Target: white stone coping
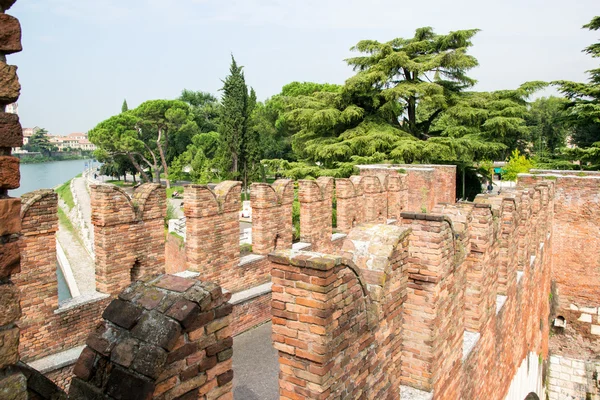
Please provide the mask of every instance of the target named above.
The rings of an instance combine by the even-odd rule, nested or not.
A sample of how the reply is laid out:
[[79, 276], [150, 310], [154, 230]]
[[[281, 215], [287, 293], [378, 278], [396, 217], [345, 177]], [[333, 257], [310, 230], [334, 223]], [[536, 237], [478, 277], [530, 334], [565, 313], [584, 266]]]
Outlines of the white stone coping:
[[497, 295], [496, 302], [496, 314], [498, 314], [504, 305], [507, 299], [507, 296], [501, 295]]
[[85, 345], [77, 347], [47, 356], [27, 363], [32, 368], [43, 374], [45, 374], [75, 363], [78, 359], [85, 346]]
[[110, 295], [95, 291], [93, 292], [87, 293], [70, 299], [63, 302], [59, 303], [59, 308], [54, 311], [54, 314], [59, 314], [68, 311], [86, 304], [96, 302], [110, 297]]
[[172, 275], [184, 278], [195, 278], [199, 276], [200, 274], [200, 273], [188, 270], [187, 270], [176, 273], [172, 274]]
[[341, 233], [333, 233], [331, 239], [333, 241], [344, 239], [346, 236], [347, 238], [347, 234]]
[[401, 385], [400, 388], [400, 398], [403, 400], [433, 400], [433, 392], [428, 392], [414, 388], [409, 386]]
[[56, 239], [56, 250], [57, 260], [66, 282], [71, 296], [72, 298], [80, 296], [80, 292], [73, 274], [72, 269], [64, 251], [58, 239]]
[[249, 289], [232, 294], [231, 298], [229, 302], [233, 305], [241, 304], [250, 300], [257, 297], [270, 293], [272, 289], [272, 282], [267, 282], [267, 283], [253, 287]]
[[516, 271], [516, 276], [517, 284], [521, 282], [520, 281], [524, 275], [524, 272], [522, 271]]
[[241, 257], [239, 261], [238, 266], [242, 266], [248, 264], [265, 259], [267, 257], [263, 255], [251, 254], [250, 254], [243, 257]]
[[480, 338], [480, 333], [476, 332], [464, 331], [463, 340], [463, 352], [462, 361], [464, 362], [467, 358], [473, 349]]
[[388, 225], [395, 224], [397, 221], [397, 219], [393, 218], [391, 219], [387, 219], [386, 222]]
[[304, 250], [307, 248], [311, 247], [311, 244], [306, 242], [298, 242], [292, 244], [292, 249], [298, 251]]
[[535, 263], [536, 257], [537, 256], [533, 255], [530, 258], [530, 267], [533, 267], [534, 263]]

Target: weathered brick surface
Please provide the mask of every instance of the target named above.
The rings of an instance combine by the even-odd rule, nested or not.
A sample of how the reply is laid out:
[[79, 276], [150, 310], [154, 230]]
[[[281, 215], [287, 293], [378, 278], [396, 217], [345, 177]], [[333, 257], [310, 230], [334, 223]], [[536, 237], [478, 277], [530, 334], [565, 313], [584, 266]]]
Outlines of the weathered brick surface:
[[278, 179], [271, 185], [264, 183], [255, 183], [251, 185], [252, 227], [252, 247], [253, 253], [260, 254], [267, 254], [276, 249], [282, 249], [291, 248], [293, 235], [292, 214], [292, 205], [294, 198], [294, 186], [292, 181], [288, 179]]
[[243, 303], [237, 304], [233, 306], [231, 327], [232, 327], [232, 335], [235, 336], [248, 330], [258, 325], [262, 324], [271, 320], [271, 292], [249, 300]]
[[18, 19], [7, 14], [0, 14], [0, 53], [8, 54], [22, 51], [21, 38], [21, 27]]
[[21, 147], [23, 143], [23, 139], [22, 128], [17, 114], [6, 113], [0, 112], [0, 147]]
[[234, 278], [240, 257], [239, 244], [239, 221], [241, 182], [225, 181], [216, 186], [214, 192], [205, 185], [188, 185], [184, 193], [184, 213], [186, 217], [186, 243], [187, 269], [200, 273], [200, 279], [217, 282], [230, 290], [235, 290], [237, 284]]
[[[163, 275], [146, 282], [139, 281], [125, 289], [111, 304], [104, 314], [106, 318], [88, 338], [86, 346], [74, 368], [75, 373], [69, 390], [70, 398], [79, 399], [96, 398], [149, 399], [178, 399], [184, 395], [191, 399], [216, 399], [231, 396], [233, 372], [232, 365], [231, 307], [227, 303], [231, 295], [223, 294], [217, 285], [167, 275]], [[148, 292], [162, 293], [160, 302], [152, 309], [139, 308], [146, 302]], [[142, 310], [140, 314], [131, 312], [131, 310]]]
[[298, 180], [299, 190], [298, 197], [300, 204], [300, 235], [301, 241], [311, 243], [313, 250], [326, 252], [332, 249], [331, 239], [332, 229], [332, 212], [333, 178], [327, 177], [320, 177], [316, 180]]
[[377, 175], [383, 181], [386, 176], [399, 176], [398, 171], [402, 172], [406, 175], [405, 182], [407, 188], [406, 201], [406, 206], [404, 210], [416, 212], [429, 212], [439, 203], [454, 203], [456, 199], [456, 166], [452, 165], [425, 165], [403, 164], [395, 164], [391, 165], [379, 165], [359, 166], [362, 175]]
[[0, 156], [0, 189], [17, 189], [20, 185], [20, 181], [19, 160], [17, 157], [9, 156]]
[[42, 357], [83, 344], [90, 330], [100, 319], [102, 310], [107, 304], [107, 300], [89, 302], [62, 312], [55, 312], [59, 309], [56, 267], [56, 232], [58, 228], [57, 207], [57, 194], [50, 190], [40, 190], [22, 195], [21, 221], [22, 227], [21, 250], [21, 272], [13, 276], [14, 282], [21, 292], [22, 317], [17, 321], [21, 331], [20, 348], [21, 358], [26, 361]]
[[[437, 214], [403, 213], [399, 226], [364, 224], [352, 229], [339, 252], [340, 256], [299, 252], [276, 252], [271, 255], [273, 288], [272, 301], [273, 340], [280, 353], [280, 391], [282, 398], [384, 398], [397, 395], [391, 388], [401, 384], [432, 392], [435, 399], [503, 399], [517, 371], [531, 351], [546, 359], [548, 352], [550, 274], [549, 237], [553, 216], [552, 187], [541, 183], [529, 189], [500, 196], [479, 196], [475, 203], [439, 204], [433, 209]], [[480, 336], [469, 354], [463, 353], [464, 331]], [[528, 261], [526, 268], [519, 265], [519, 248]], [[499, 293], [506, 297], [504, 306], [498, 307]], [[380, 386], [381, 381], [391, 383], [387, 388]], [[351, 197], [352, 193], [342, 193], [342, 198]], [[394, 295], [385, 294], [394, 287]]]
[[165, 272], [171, 274], [185, 271], [187, 267], [187, 263], [185, 241], [181, 237], [170, 234], [166, 234], [165, 253]]
[[91, 196], [92, 222], [94, 226], [94, 249], [96, 257], [96, 286], [98, 291], [110, 294], [117, 294], [132, 282], [162, 273], [165, 269], [165, 252], [164, 217], [166, 210], [166, 202], [165, 189], [159, 185], [147, 183], [137, 188], [131, 198], [119, 188], [111, 185], [90, 185]]
[[335, 180], [335, 186], [337, 205], [337, 231], [343, 233], [349, 233], [351, 229], [365, 220], [364, 215], [364, 189], [362, 183], [363, 176], [352, 176], [349, 178], [340, 178]]
[[19, 97], [20, 93], [21, 86], [18, 79], [17, 72], [17, 67], [0, 62], [0, 104], [9, 104], [17, 101]]
[[364, 176], [362, 180], [362, 185], [364, 189], [364, 221], [385, 224], [388, 217], [388, 206], [387, 202], [388, 198], [387, 193], [385, 190], [385, 184], [387, 181], [387, 177], [382, 180], [379, 176]]
[[[271, 256], [273, 281], [272, 303], [274, 344], [280, 355], [280, 393], [283, 398], [305, 398], [318, 399], [341, 398], [365, 398], [390, 399], [399, 397], [399, 375], [396, 371], [400, 355], [402, 320], [401, 308], [406, 288], [406, 280], [401, 267], [407, 255], [405, 246], [408, 237], [404, 228], [383, 225], [364, 225], [353, 230], [343, 245], [343, 258], [315, 253], [276, 252]], [[370, 249], [365, 253], [362, 244], [366, 241]]]

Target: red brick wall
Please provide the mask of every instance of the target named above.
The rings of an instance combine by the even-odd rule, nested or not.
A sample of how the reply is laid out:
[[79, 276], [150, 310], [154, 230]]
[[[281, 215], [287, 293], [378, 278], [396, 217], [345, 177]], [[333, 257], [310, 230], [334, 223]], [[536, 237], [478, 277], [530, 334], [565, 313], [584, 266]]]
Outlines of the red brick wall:
[[256, 254], [267, 254], [276, 249], [280, 249], [291, 248], [293, 235], [292, 214], [292, 205], [294, 198], [294, 189], [293, 182], [288, 179], [278, 179], [271, 185], [264, 183], [255, 183], [251, 185], [252, 227], [252, 251]]
[[332, 207], [333, 185], [333, 178], [327, 177], [321, 177], [316, 180], [298, 180], [299, 192], [298, 196], [300, 204], [300, 235], [301, 241], [311, 243], [312, 247], [314, 251], [330, 251], [332, 247], [331, 243], [332, 227]]
[[352, 228], [364, 221], [364, 191], [362, 183], [363, 176], [352, 176], [348, 178], [335, 179], [335, 185], [337, 205], [337, 231], [343, 233], [349, 233]]
[[387, 220], [387, 205], [387, 193], [384, 186], [385, 178], [381, 179], [377, 176], [363, 176], [362, 183], [364, 190], [364, 222], [373, 222], [385, 224]]
[[[528, 190], [502, 196], [480, 196], [475, 204], [438, 205], [435, 210], [447, 215], [404, 213], [401, 227], [365, 224], [350, 231], [338, 256], [298, 252], [277, 252], [270, 256], [273, 263], [273, 338], [280, 355], [280, 388], [283, 398], [356, 398], [363, 394], [366, 398], [398, 397], [392, 389], [396, 382], [433, 392], [434, 399], [503, 399], [519, 367], [530, 351], [546, 358], [548, 350], [550, 274], [550, 241], [548, 234], [553, 218], [552, 187], [544, 183]], [[465, 330], [480, 335], [472, 351], [463, 360], [463, 338]], [[518, 248], [523, 248], [530, 257], [517, 283]], [[496, 303], [501, 279], [506, 302], [498, 312]], [[396, 289], [394, 295], [386, 296], [387, 284]], [[390, 239], [395, 236], [406, 238], [396, 242]], [[379, 386], [380, 382], [390, 382], [390, 387]], [[401, 230], [393, 234], [390, 229]]]
[[[553, 263], [552, 278], [556, 285], [558, 305], [561, 310], [568, 310], [571, 304], [581, 307], [595, 307], [600, 306], [600, 299], [598, 295], [600, 291], [600, 238], [598, 234], [598, 226], [600, 226], [600, 193], [599, 189], [600, 176], [596, 173], [581, 173], [548, 171], [552, 176], [534, 175], [519, 175], [519, 186], [532, 186], [544, 182], [548, 184], [554, 183], [554, 221], [552, 225], [552, 257]], [[571, 315], [563, 311], [558, 311], [562, 316]], [[541, 174], [545, 171], [535, 171]], [[571, 323], [576, 321], [567, 321]]]
[[401, 217], [400, 214], [405, 210], [407, 206], [408, 188], [406, 182], [406, 175], [402, 174], [390, 174], [386, 179], [387, 202], [388, 204], [387, 217], [390, 219], [395, 219], [399, 221]]
[[21, 299], [22, 315], [17, 324], [21, 329], [20, 347], [21, 359], [25, 361], [39, 358], [80, 345], [84, 342], [91, 329], [99, 321], [102, 309], [109, 303], [107, 299], [87, 303], [58, 313], [58, 291], [56, 269], [56, 231], [58, 226], [57, 209], [57, 194], [50, 190], [41, 190], [23, 195], [22, 215], [21, 264], [21, 272], [14, 275], [14, 282], [22, 294]]
[[91, 197], [92, 222], [94, 226], [94, 250], [96, 258], [96, 286], [98, 291], [110, 294], [117, 294], [134, 280], [146, 278], [164, 272], [165, 264], [165, 249], [164, 218], [166, 211], [166, 200], [165, 189], [161, 185], [146, 183], [137, 188], [131, 198], [121, 189], [112, 185], [90, 185]]
[[225, 181], [216, 186], [214, 192], [205, 185], [188, 185], [184, 193], [184, 213], [186, 217], [186, 243], [187, 269], [200, 273], [199, 280], [215, 282], [232, 291], [240, 290], [237, 283], [233, 277], [238, 266], [240, 255], [239, 237], [240, 233], [239, 221], [241, 182]]
[[171, 274], [185, 271], [187, 267], [186, 250], [183, 238], [167, 233], [165, 247], [165, 272]]
[[66, 366], [45, 374], [45, 376], [51, 380], [59, 386], [63, 391], [68, 392], [68, 391], [73, 374], [74, 364]]
[[233, 305], [232, 320], [232, 335], [235, 336], [248, 330], [258, 325], [262, 324], [271, 320], [271, 293], [268, 293], [249, 300], [243, 303]]

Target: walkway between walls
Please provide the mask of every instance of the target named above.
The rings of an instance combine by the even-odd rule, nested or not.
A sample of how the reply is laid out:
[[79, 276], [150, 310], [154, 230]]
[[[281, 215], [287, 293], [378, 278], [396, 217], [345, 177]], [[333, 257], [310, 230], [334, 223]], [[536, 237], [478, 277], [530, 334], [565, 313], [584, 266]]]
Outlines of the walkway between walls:
[[81, 295], [91, 293], [96, 291], [95, 284], [95, 265], [89, 254], [78, 239], [59, 222], [59, 228], [57, 234], [57, 238], [63, 249], [71, 267], [76, 282]]
[[234, 400], [279, 400], [279, 384], [278, 379], [279, 373], [278, 352], [274, 349], [271, 338], [273, 325], [269, 322], [234, 337], [233, 342], [233, 369], [234, 373], [233, 386]]

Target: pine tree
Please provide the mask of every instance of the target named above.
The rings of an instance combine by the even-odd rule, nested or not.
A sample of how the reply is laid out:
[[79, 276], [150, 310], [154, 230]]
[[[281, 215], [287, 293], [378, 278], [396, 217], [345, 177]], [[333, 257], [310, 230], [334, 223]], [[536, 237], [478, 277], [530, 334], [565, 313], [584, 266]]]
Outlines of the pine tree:
[[121, 112], [125, 112], [128, 111], [128, 105], [126, 101], [126, 99], [124, 99], [121, 110]]
[[219, 126], [219, 130], [224, 148], [224, 161], [226, 169], [230, 171], [232, 178], [239, 178], [242, 165], [244, 147], [243, 143], [246, 132], [248, 120], [248, 91], [242, 70], [243, 66], [238, 66], [232, 54], [232, 60], [230, 68], [230, 75], [226, 77], [223, 82], [222, 113]]

